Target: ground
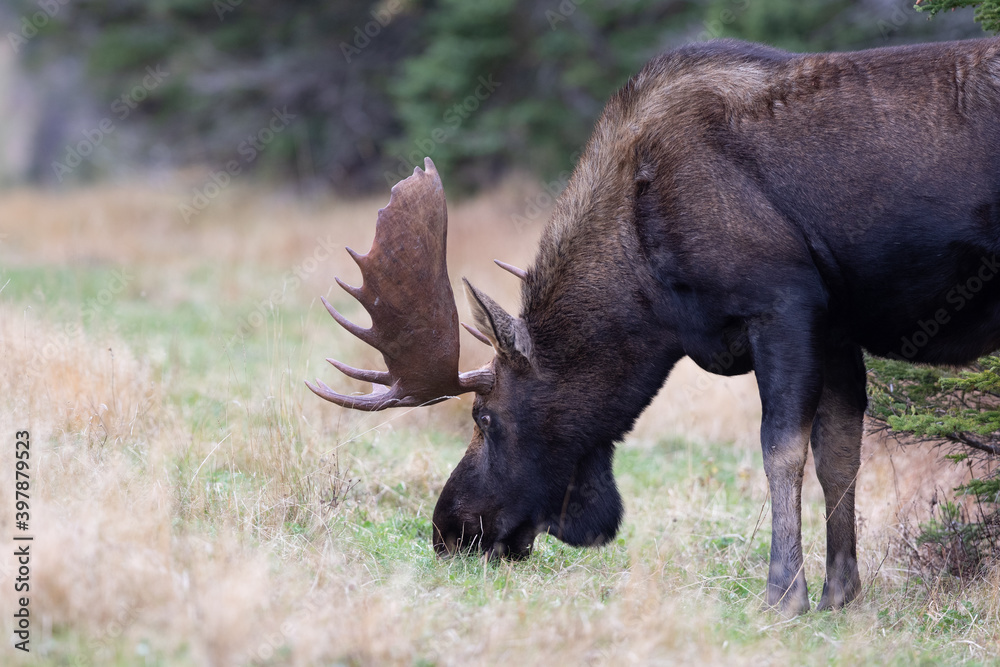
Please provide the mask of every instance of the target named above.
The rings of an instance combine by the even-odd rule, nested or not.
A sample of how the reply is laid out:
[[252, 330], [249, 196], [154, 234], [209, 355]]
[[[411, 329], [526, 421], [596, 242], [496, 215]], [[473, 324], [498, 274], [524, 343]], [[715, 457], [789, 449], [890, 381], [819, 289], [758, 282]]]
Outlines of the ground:
[[[757, 436], [759, 408], [753, 377], [715, 378], [684, 362], [617, 454], [616, 471], [627, 511], [622, 533], [605, 549], [575, 549], [543, 536], [526, 562], [486, 564], [473, 557], [438, 560], [430, 546], [430, 517], [437, 494], [464, 449], [470, 430], [468, 397], [420, 410], [356, 414], [318, 400], [301, 382], [318, 376], [336, 387], [358, 389], [323, 361], [333, 355], [355, 365], [378, 364], [377, 356], [338, 328], [318, 302], [322, 294], [363, 323], [366, 318], [333, 283], [333, 275], [360, 281], [342, 245], [366, 251], [383, 198], [348, 201], [233, 185], [186, 220], [181, 210], [202, 176], [191, 173], [159, 184], [0, 193], [0, 428], [5, 456], [0, 531], [9, 546], [0, 556], [0, 608], [8, 632], [14, 610], [14, 433], [30, 431], [31, 655], [4, 646], [4, 664], [19, 658], [47, 665], [324, 664], [1000, 664], [1000, 578], [962, 585], [947, 577], [929, 579], [908, 571], [902, 537], [936, 490], [950, 490], [964, 472], [936, 464], [937, 455], [868, 435], [859, 493], [862, 599], [845, 611], [783, 619], [760, 610], [769, 550], [769, 507]], [[463, 274], [515, 311], [517, 281], [491, 264], [493, 258], [529, 264], [544, 217], [531, 204], [546, 198], [525, 182], [450, 207], [450, 271], [456, 285]], [[822, 496], [810, 469], [804, 495], [804, 545], [812, 605], [821, 592], [824, 557]], [[464, 370], [488, 360], [489, 350], [462, 333]]]

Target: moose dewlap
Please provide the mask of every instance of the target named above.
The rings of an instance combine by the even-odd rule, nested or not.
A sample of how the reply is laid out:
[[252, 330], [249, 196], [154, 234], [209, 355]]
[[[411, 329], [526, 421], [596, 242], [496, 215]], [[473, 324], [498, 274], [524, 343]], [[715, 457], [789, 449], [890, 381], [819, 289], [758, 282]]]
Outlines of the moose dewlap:
[[772, 539], [766, 603], [790, 614], [809, 609], [801, 543], [800, 494], [807, 449], [811, 445], [827, 511], [827, 570], [819, 608], [842, 607], [859, 593], [853, 500], [866, 398], [863, 353], [960, 365], [1000, 346], [1000, 282], [978, 276], [983, 266], [996, 266], [1000, 240], [1000, 38], [833, 54], [793, 54], [731, 40], [686, 46], [653, 59], [609, 101], [541, 239], [535, 263], [526, 271], [502, 265], [523, 279], [521, 314], [515, 318], [466, 281], [474, 324], [469, 333], [497, 350], [490, 365], [461, 374], [458, 367], [459, 323], [446, 265], [447, 212], [441, 181], [431, 161], [394, 187], [389, 205], [380, 212], [372, 251], [363, 257], [351, 251], [365, 278], [360, 289], [342, 284], [372, 315], [371, 329], [358, 328], [326, 304], [336, 321], [384, 354], [387, 371], [361, 370], [330, 360], [339, 370], [378, 388], [367, 396], [342, 395], [319, 382], [310, 389], [340, 406], [366, 410], [429, 404], [463, 392], [474, 392], [472, 442], [441, 493], [434, 514], [434, 546], [442, 555], [472, 548], [496, 556], [526, 557], [540, 531], [575, 545], [600, 545], [615, 536], [624, 510], [611, 470], [614, 448], [684, 355], [715, 374], [756, 373], [763, 410], [760, 440], [772, 501]]

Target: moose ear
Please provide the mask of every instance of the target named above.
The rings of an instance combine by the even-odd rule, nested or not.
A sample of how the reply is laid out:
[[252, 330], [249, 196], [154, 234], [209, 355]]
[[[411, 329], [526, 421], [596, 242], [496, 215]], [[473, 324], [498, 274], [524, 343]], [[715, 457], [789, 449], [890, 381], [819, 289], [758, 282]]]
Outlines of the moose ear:
[[471, 285], [467, 279], [463, 279], [476, 327], [487, 336], [498, 353], [513, 356], [519, 354], [529, 361], [531, 354], [531, 340], [526, 326], [523, 320], [513, 317], [487, 295]]

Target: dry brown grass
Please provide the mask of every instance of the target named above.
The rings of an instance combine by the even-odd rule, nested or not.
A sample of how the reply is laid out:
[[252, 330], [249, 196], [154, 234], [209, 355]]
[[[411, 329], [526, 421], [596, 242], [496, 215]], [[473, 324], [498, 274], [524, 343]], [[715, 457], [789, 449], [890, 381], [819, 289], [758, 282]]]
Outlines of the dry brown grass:
[[[712, 592], [732, 576], [699, 573], [704, 520], [729, 522], [745, 538], [755, 532], [767, 485], [756, 461], [760, 407], [753, 377], [717, 378], [682, 362], [622, 448], [655, 458], [665, 437], [684, 437], [696, 448], [729, 441], [739, 457], [738, 488], [726, 489], [696, 470], [682, 485], [642, 498], [627, 498], [634, 540], [600, 555], [582, 552], [544, 566], [501, 565], [470, 580], [477, 563], [379, 558], [366, 543], [366, 532], [401, 515], [426, 516], [467, 431], [468, 400], [398, 415], [354, 415], [329, 407], [301, 387], [303, 376], [333, 377], [319, 361], [334, 352], [377, 364], [374, 355], [345, 340], [315, 304], [316, 295], [329, 293], [334, 273], [357, 282], [356, 267], [340, 252], [311, 273], [286, 301], [299, 318], [293, 345], [277, 319], [254, 333], [269, 352], [265, 362], [244, 361], [241, 347], [215, 353], [209, 366], [188, 366], [173, 344], [60, 315], [58, 293], [13, 300], [0, 292], [0, 427], [9, 461], [16, 429], [32, 432], [33, 647], [54, 664], [80, 655], [86, 664], [132, 664], [144, 657], [165, 664], [411, 664], [418, 659], [444, 664], [513, 662], [527, 664], [770, 664], [810, 661], [806, 638], [830, 632], [821, 616], [800, 621], [800, 637], [756, 610], [754, 598], [728, 610]], [[161, 188], [116, 186], [55, 193], [20, 191], [0, 195], [0, 255], [5, 267], [130, 267], [137, 277], [120, 299], [148, 302], [166, 311], [184, 304], [253, 303], [274, 288], [274, 279], [316, 251], [318, 237], [366, 250], [380, 199], [344, 202], [233, 188], [188, 226], [176, 211], [184, 189], [174, 184]], [[922, 510], [926, 489], [953, 486], [925, 453], [867, 437], [859, 494], [865, 583], [879, 571], [887, 592], [877, 604], [911, 604], [891, 587], [905, 575], [880, 561], [900, 521]], [[455, 281], [465, 274], [511, 309], [517, 305], [517, 281], [490, 264], [494, 256], [522, 266], [530, 262], [540, 225], [516, 231], [509, 216], [522, 211], [531, 187], [510, 183], [492, 194], [451, 205], [450, 263]], [[860, 605], [838, 625], [848, 639], [817, 642], [816, 655], [871, 662], [881, 653], [873, 647], [878, 606]], [[821, 494], [811, 473], [806, 490], [810, 581], [822, 575]], [[998, 598], [988, 587], [968, 593], [985, 615], [977, 638], [996, 637]], [[219, 400], [209, 423], [177, 391], [189, 386]], [[0, 556], [2, 614], [11, 618], [11, 550]], [[746, 546], [728, 564], [760, 579], [766, 566]], [[489, 351], [464, 336], [464, 367], [486, 361]], [[12, 533], [12, 499], [5, 493], [0, 501], [0, 531]], [[736, 515], [723, 500], [726, 494], [743, 494], [754, 511]], [[219, 274], [200, 282], [191, 276], [214, 267]], [[905, 648], [915, 630], [889, 643]]]

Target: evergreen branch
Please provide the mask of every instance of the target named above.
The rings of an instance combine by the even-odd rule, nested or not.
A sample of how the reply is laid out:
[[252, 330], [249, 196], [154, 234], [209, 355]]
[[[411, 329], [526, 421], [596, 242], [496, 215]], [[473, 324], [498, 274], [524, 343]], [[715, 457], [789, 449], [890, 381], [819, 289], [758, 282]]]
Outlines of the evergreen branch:
[[1000, 456], [1000, 447], [979, 440], [966, 433], [954, 432], [949, 438], [968, 446], [991, 454], [996, 456]]
[[932, 16], [942, 11], [951, 10], [979, 5], [984, 0], [916, 0], [914, 8], [919, 12], [928, 12]]
[[943, 11], [969, 7], [976, 7], [974, 18], [986, 31], [1000, 33], [1000, 0], [916, 0], [914, 7], [916, 11], [929, 13], [931, 17]]

